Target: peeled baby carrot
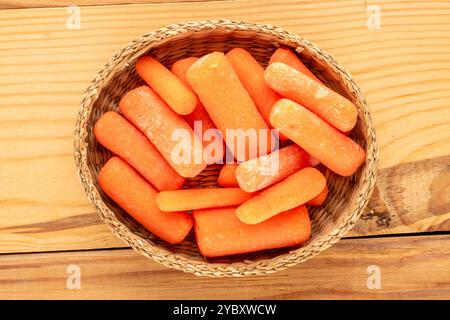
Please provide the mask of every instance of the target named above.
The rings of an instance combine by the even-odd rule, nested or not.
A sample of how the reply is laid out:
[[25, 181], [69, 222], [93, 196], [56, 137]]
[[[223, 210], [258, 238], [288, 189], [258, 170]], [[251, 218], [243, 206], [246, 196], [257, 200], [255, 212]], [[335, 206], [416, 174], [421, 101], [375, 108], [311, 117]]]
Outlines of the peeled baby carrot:
[[[252, 55], [247, 50], [240, 48], [234, 48], [226, 54], [226, 56], [243, 85], [253, 100], [259, 111], [267, 123], [270, 124], [270, 112], [273, 105], [282, 97], [269, 87], [264, 80], [264, 69]], [[279, 136], [284, 140], [287, 138]]]
[[235, 212], [237, 208], [220, 208], [199, 210], [195, 210], [193, 213], [195, 224], [194, 228], [199, 249], [202, 255], [206, 257], [215, 257], [245, 253], [253, 252], [261, 250], [295, 246], [303, 243], [310, 238], [311, 230], [311, 225], [307, 210], [305, 206], [301, 206], [282, 213], [256, 225], [249, 225], [242, 222], [238, 219]]
[[139, 75], [163, 100], [177, 113], [183, 115], [191, 113], [197, 105], [197, 98], [172, 72], [151, 56], [146, 56], [139, 59], [136, 64], [136, 70]]
[[239, 188], [203, 188], [201, 189], [186, 189], [171, 191], [163, 191], [159, 193], [156, 199], [157, 204], [160, 209], [165, 212], [191, 210], [208, 208], [232, 206], [240, 205], [250, 198], [252, 194], [244, 192]]
[[[194, 110], [189, 114], [184, 116], [189, 125], [193, 128], [195, 132], [203, 142], [204, 146], [209, 150], [208, 146], [211, 143], [221, 144], [211, 150], [212, 155], [205, 161], [209, 164], [215, 163], [223, 159], [224, 153], [224, 145], [219, 133], [208, 129], [216, 130], [215, 126], [200, 100], [197, 98], [197, 104]], [[195, 57], [189, 57], [176, 61], [172, 66], [172, 72], [183, 84], [191, 90], [193, 90], [186, 77], [187, 70], [199, 59]], [[201, 130], [197, 134], [195, 124], [196, 122], [201, 124]], [[217, 141], [214, 139], [219, 139], [222, 141]], [[214, 137], [213, 141], [210, 140]]]
[[353, 174], [365, 160], [365, 151], [355, 142], [337, 130], [310, 111], [296, 103], [287, 99], [282, 99], [274, 105], [271, 115], [272, 123], [284, 134], [327, 167], [334, 172], [343, 176], [349, 176]]
[[326, 199], [328, 194], [328, 189], [326, 185], [325, 188], [315, 197], [307, 202], [307, 204], [314, 206], [322, 206]]
[[151, 143], [141, 132], [120, 115], [113, 111], [109, 111], [102, 115], [96, 123], [94, 127], [94, 134], [97, 140], [105, 147], [115, 154], [119, 156], [127, 162], [158, 190], [173, 190], [181, 188], [185, 179], [175, 172]]
[[176, 212], [164, 213], [159, 210], [156, 204], [157, 191], [126, 163], [118, 157], [112, 157], [104, 166], [101, 170], [98, 176], [98, 181], [101, 188], [105, 193], [129, 214], [147, 229], [162, 239], [173, 244], [181, 242], [189, 232], [193, 225], [193, 220], [192, 216], [184, 212]]
[[[189, 114], [184, 117], [189, 124], [193, 129], [194, 125], [194, 121], [201, 121], [203, 131], [206, 131], [208, 129], [214, 129], [215, 126], [204, 107], [198, 99], [197, 104], [193, 112]], [[188, 70], [199, 58], [193, 57], [182, 59], [175, 62], [172, 67], [172, 72], [187, 88], [192, 89], [188, 81], [187, 82], [186, 74]]]
[[272, 152], [271, 154], [262, 156], [258, 158], [252, 159], [242, 163], [237, 167], [235, 175], [240, 188], [247, 192], [254, 192], [265, 188], [282, 180], [301, 169], [312, 165], [310, 155], [296, 145], [291, 145]]
[[294, 101], [307, 108], [332, 125], [341, 131], [348, 131], [352, 129], [356, 123], [357, 117], [357, 110], [354, 104], [347, 99], [325, 86], [318, 83], [302, 73], [285, 64], [276, 62], [270, 65], [265, 72], [265, 81], [270, 87], [285, 97]]
[[176, 61], [172, 66], [171, 70], [174, 75], [188, 88], [192, 90], [192, 89], [186, 77], [186, 74], [189, 69], [199, 58], [195, 57], [187, 57], [189, 58], [184, 58]]
[[326, 179], [317, 169], [308, 167], [301, 170], [295, 173], [279, 183], [272, 186], [251, 198], [237, 208], [236, 213], [239, 219], [243, 222], [249, 224], [256, 224], [264, 221], [284, 211], [290, 210], [303, 204], [315, 197], [322, 191], [326, 184]]
[[119, 104], [119, 108], [122, 114], [148, 137], [152, 143], [177, 173], [186, 178], [194, 177], [204, 170], [207, 164], [203, 162], [202, 148], [202, 142], [194, 134], [191, 128], [183, 118], [167, 106], [153, 90], [146, 86], [141, 86], [130, 91], [123, 96]]
[[280, 62], [290, 66], [298, 71], [303, 73], [319, 83], [323, 84], [321, 80], [316, 77], [303, 63], [291, 49], [284, 47], [279, 47], [274, 53], [269, 61], [269, 65], [276, 62]]
[[238, 164], [233, 163], [231, 164], [225, 164], [222, 168], [219, 174], [218, 181], [218, 185], [222, 186], [223, 187], [239, 187], [236, 177], [236, 169], [238, 165]]
[[270, 152], [274, 146], [269, 128], [249, 95], [240, 81], [236, 73], [223, 53], [219, 52], [213, 52], [201, 58], [189, 68], [187, 75], [187, 79], [203, 104], [214, 123], [225, 138], [227, 144], [232, 153], [237, 160], [242, 161], [262, 155]]

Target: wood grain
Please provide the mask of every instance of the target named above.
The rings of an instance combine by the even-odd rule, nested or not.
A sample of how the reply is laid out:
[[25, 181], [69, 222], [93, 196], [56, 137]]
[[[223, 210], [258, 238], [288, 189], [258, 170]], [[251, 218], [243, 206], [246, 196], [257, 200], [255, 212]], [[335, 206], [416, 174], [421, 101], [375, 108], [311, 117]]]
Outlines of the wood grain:
[[35, 8], [64, 7], [75, 5], [79, 6], [100, 5], [109, 5], [132, 4], [140, 4], [163, 3], [191, 2], [210, 1], [223, 1], [221, 0], [79, 0], [75, 1], [69, 0], [6, 0], [0, 0], [0, 9], [12, 9]]
[[381, 170], [378, 173], [377, 182], [374, 192], [367, 209], [348, 236], [359, 236], [381, 234], [411, 233], [450, 230], [450, 156], [436, 158], [408, 163]]
[[[170, 269], [151, 261], [128, 249], [56, 253], [0, 255], [0, 298], [5, 299], [17, 298], [88, 299], [265, 299], [418, 299], [442, 299], [450, 297], [450, 280], [448, 273], [450, 266], [450, 235], [445, 236], [431, 236], [361, 239], [345, 239], [313, 259], [284, 271], [272, 275], [244, 278], [203, 278]], [[67, 269], [70, 265], [78, 266], [81, 273], [80, 289], [66, 289]], [[374, 265], [379, 266], [381, 289], [368, 289], [367, 280], [374, 272], [367, 268]]]
[[[217, 18], [241, 19], [280, 25], [311, 40], [333, 54], [342, 65], [352, 73], [365, 94], [372, 110], [381, 149], [380, 176], [376, 195], [370, 206], [375, 214], [358, 224], [353, 235], [361, 235], [449, 229], [448, 188], [448, 157], [450, 153], [450, 71], [448, 67], [450, 60], [450, 2], [406, 1], [376, 1], [382, 11], [381, 30], [369, 30], [366, 26], [367, 16], [365, 3], [361, 1], [318, 2], [314, 1], [284, 1], [281, 5], [277, 1], [259, 0], [86, 7], [81, 7], [81, 30], [66, 29], [67, 12], [65, 8], [1, 10], [0, 26], [0, 182], [0, 252], [27, 252], [118, 247], [123, 246], [98, 219], [83, 193], [77, 177], [72, 155], [73, 134], [75, 117], [82, 94], [95, 74], [120, 47], [141, 34], [173, 22]], [[390, 218], [389, 225], [382, 221]]]

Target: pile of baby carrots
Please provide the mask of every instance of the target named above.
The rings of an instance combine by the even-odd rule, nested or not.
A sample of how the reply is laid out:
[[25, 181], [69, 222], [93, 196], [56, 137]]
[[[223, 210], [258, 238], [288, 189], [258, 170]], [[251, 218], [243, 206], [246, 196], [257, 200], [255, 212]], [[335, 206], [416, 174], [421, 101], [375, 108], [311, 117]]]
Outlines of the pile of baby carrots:
[[[146, 84], [127, 92], [118, 104], [120, 113], [111, 111], [102, 115], [95, 125], [94, 134], [99, 143], [115, 154], [103, 167], [98, 176], [99, 185], [105, 193], [129, 214], [153, 234], [172, 244], [181, 243], [193, 227], [200, 253], [206, 257], [217, 257], [299, 245], [310, 239], [311, 225], [306, 205], [321, 206], [326, 200], [328, 192], [326, 177], [315, 167], [320, 163], [338, 175], [350, 176], [365, 162], [365, 150], [348, 136], [357, 121], [357, 109], [352, 102], [330, 89], [315, 76], [290, 49], [281, 47], [275, 51], [265, 70], [248, 51], [237, 47], [227, 53], [213, 52], [200, 58], [190, 57], [175, 62], [170, 70], [151, 56], [141, 57], [136, 64], [136, 71]], [[175, 130], [182, 129], [187, 133], [193, 146], [206, 144], [193, 128], [196, 121], [203, 123], [201, 135], [209, 129], [217, 128], [222, 135], [229, 129], [254, 129], [260, 132], [257, 142], [270, 146], [266, 151], [252, 156], [247, 145], [243, 153], [230, 150], [237, 162], [224, 164], [218, 178], [218, 188], [183, 189], [186, 179], [196, 177], [209, 165], [224, 157], [229, 141], [211, 158], [200, 157], [201, 161], [181, 162], [173, 160], [173, 151], [177, 146], [172, 136]], [[286, 147], [274, 148], [272, 128], [278, 129], [276, 134]], [[199, 157], [194, 146], [191, 157]], [[277, 170], [269, 170], [277, 160]]]

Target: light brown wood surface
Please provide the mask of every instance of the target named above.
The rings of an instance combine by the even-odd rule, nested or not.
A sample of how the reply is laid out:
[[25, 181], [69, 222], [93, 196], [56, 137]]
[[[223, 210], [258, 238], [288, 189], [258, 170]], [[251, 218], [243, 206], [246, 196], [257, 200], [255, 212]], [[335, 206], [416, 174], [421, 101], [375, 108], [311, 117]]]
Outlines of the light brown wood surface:
[[170, 23], [179, 21], [219, 18], [242, 19], [280, 25], [313, 41], [336, 56], [339, 62], [352, 73], [365, 94], [372, 109], [380, 148], [380, 176], [375, 198], [370, 207], [376, 215], [359, 222], [351, 235], [360, 235], [438, 230], [448, 230], [450, 213], [449, 205], [450, 171], [450, 71], [448, 67], [450, 60], [450, 2], [421, 2], [385, 1], [377, 2], [382, 11], [381, 30], [369, 30], [366, 26], [367, 6], [359, 1], [327, 2], [257, 1], [237, 1], [81, 7], [81, 30], [66, 29], [67, 11], [63, 8], [16, 10], [2, 10], [0, 22], [0, 150], [0, 252], [20, 252], [117, 247], [122, 245], [99, 220], [83, 194], [76, 172], [72, 155], [73, 134], [75, 117], [82, 94], [89, 82], [114, 52], [139, 35]]
[[[107, 250], [55, 253], [0, 255], [0, 298], [20, 297], [37, 299], [42, 298], [65, 299], [92, 298], [115, 299], [338, 299], [378, 299], [382, 298], [405, 299], [433, 299], [450, 296], [450, 279], [448, 275], [448, 262], [450, 258], [450, 235], [442, 236], [405, 237], [364, 239], [344, 239], [330, 249], [302, 264], [272, 275], [243, 278], [203, 278], [166, 268], [139, 255], [130, 249]], [[70, 266], [75, 266], [80, 272], [80, 289], [68, 289], [67, 282], [74, 273]], [[370, 281], [374, 275], [373, 266], [380, 269], [380, 290]]]
[[[163, 3], [192, 2], [199, 2], [205, 0], [98, 0], [94, 1], [90, 0], [79, 0], [75, 1], [69, 0], [0, 0], [0, 9], [11, 9], [34, 8], [61, 7], [76, 5], [78, 6], [101, 5], [141, 4], [154, 4]], [[212, 1], [224, 1], [222, 0], [209, 0]]]
[[[205, 293], [200, 285], [210, 284], [217, 297], [223, 297], [226, 286], [219, 280], [196, 279], [150, 262], [128, 249], [102, 250], [125, 247], [123, 243], [112, 235], [88, 203], [78, 180], [72, 154], [74, 124], [82, 94], [95, 75], [115, 52], [139, 35], [174, 22], [205, 19], [226, 18], [279, 25], [314, 42], [332, 54], [352, 74], [366, 96], [372, 111], [380, 147], [380, 168], [375, 192], [366, 212], [348, 236], [386, 235], [450, 230], [450, 67], [450, 1], [294, 1], [254, 0], [165, 2], [157, 0], [152, 3], [125, 5], [103, 5], [123, 3], [119, 0], [99, 0], [100, 6], [89, 6], [93, 1], [77, 1], [81, 11], [81, 29], [68, 30], [66, 24], [69, 14], [63, 0], [56, 9], [52, 1], [0, 1], [0, 8], [28, 7], [32, 9], [0, 9], [0, 250], [0, 284], [0, 296], [11, 290], [17, 296], [46, 297], [101, 297], [104, 287], [107, 297], [120, 298], [122, 285], [135, 298], [179, 297], [176, 288], [157, 282], [158, 292], [145, 286], [158, 275], [191, 284], [192, 299]], [[271, 277], [248, 279], [241, 288], [239, 280], [232, 280], [231, 292], [243, 297], [276, 298], [321, 297], [403, 297], [402, 289], [412, 296], [449, 297], [449, 279], [448, 238], [444, 236], [373, 239], [348, 239], [306, 264]], [[365, 289], [365, 269], [360, 273], [358, 256], [365, 264], [383, 260], [390, 280], [387, 291], [369, 291]], [[86, 288], [77, 293], [59, 287], [65, 278], [65, 264], [74, 260], [85, 266], [92, 265], [92, 275], [86, 279]], [[375, 3], [381, 10], [381, 29], [372, 31], [367, 28], [367, 6]], [[30, 252], [81, 250], [102, 249], [90, 252], [45, 253], [35, 254]], [[40, 285], [57, 293], [39, 292]], [[109, 266], [102, 277], [101, 262]], [[110, 284], [111, 275], [117, 276], [115, 284]], [[11, 265], [16, 265], [20, 273], [13, 272]], [[361, 248], [371, 248], [367, 256]], [[295, 285], [287, 280], [295, 276]]]

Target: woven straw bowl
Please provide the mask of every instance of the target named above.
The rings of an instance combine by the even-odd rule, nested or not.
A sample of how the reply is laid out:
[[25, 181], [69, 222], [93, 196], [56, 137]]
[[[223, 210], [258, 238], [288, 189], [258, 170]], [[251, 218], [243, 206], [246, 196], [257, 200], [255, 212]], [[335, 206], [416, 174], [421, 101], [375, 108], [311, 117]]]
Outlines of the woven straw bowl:
[[[377, 149], [373, 125], [367, 104], [362, 94], [350, 75], [336, 61], [332, 56], [309, 41], [275, 26], [225, 20], [215, 20], [176, 24], [148, 33], [136, 39], [112, 57], [108, 64], [99, 72], [86, 91], [81, 103], [81, 108], [77, 119], [75, 137], [75, 158], [79, 174], [87, 196], [98, 211], [102, 219], [116, 235], [141, 254], [167, 266], [198, 275], [219, 277], [269, 274], [307, 260], [337, 242], [356, 222], [370, 198], [376, 179]], [[134, 68], [137, 57], [150, 53], [169, 68], [178, 59], [193, 56], [200, 56], [213, 51], [227, 51], [234, 47], [242, 47], [250, 51], [264, 67], [278, 45], [288, 46], [296, 50], [299, 56], [314, 73], [329, 86], [355, 103], [359, 111], [357, 125], [350, 136], [368, 151], [366, 162], [353, 176], [346, 178], [335, 175], [324, 168], [330, 192], [324, 207], [309, 208], [312, 224], [312, 235], [310, 241], [299, 247], [273, 250], [219, 259], [206, 259], [199, 253], [192, 232], [181, 244], [171, 245], [154, 236], [128, 215], [101, 191], [97, 182], [97, 176], [102, 166], [112, 155], [96, 142], [93, 133], [94, 122], [106, 111], [118, 109], [118, 103], [122, 95], [143, 83], [136, 73]], [[188, 187], [206, 187], [215, 186], [220, 166], [216, 165], [207, 168], [200, 176], [188, 181]]]

